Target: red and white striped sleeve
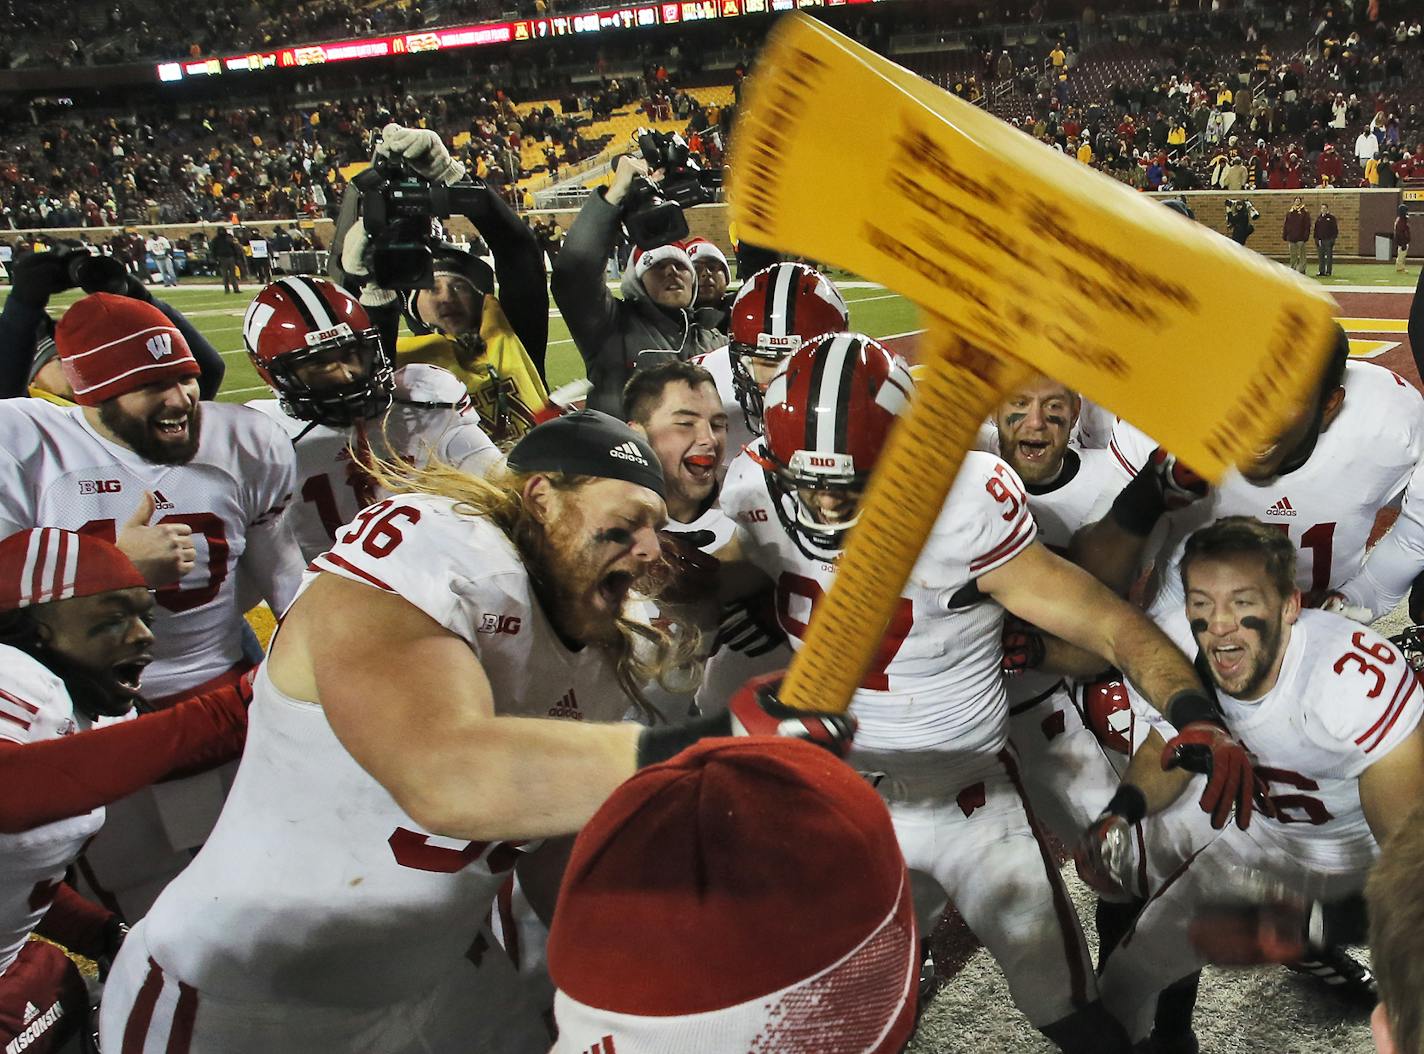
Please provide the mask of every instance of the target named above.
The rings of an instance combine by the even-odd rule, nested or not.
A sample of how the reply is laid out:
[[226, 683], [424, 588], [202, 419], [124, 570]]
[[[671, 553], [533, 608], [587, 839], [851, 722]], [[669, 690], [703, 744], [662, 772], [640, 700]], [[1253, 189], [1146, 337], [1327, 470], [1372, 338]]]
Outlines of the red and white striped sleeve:
[[1003, 461], [991, 455], [970, 451], [950, 497], [946, 512], [959, 522], [955, 543], [972, 579], [1004, 565], [1031, 544], [1037, 535], [1037, 527], [1030, 511], [1026, 491], [1017, 474]]
[[0, 646], [0, 739], [10, 742], [24, 744], [52, 738], [73, 729], [73, 707], [61, 681], [30, 656], [14, 648]]

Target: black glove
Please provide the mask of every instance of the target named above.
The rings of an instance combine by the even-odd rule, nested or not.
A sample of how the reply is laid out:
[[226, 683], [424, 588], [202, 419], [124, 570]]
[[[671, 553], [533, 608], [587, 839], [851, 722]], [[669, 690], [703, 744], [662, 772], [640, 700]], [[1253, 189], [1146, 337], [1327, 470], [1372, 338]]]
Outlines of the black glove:
[[1002, 650], [1001, 667], [1004, 673], [1014, 675], [1040, 667], [1045, 659], [1046, 649], [1042, 634], [1036, 627], [1009, 614], [1005, 619], [1002, 634]]
[[775, 697], [784, 673], [778, 672], [751, 679], [733, 695], [726, 712], [670, 726], [654, 726], [643, 730], [638, 741], [637, 764], [639, 768], [666, 761], [702, 738], [761, 735], [801, 738], [824, 747], [841, 758], [849, 752], [857, 726], [856, 719], [848, 713], [838, 714], [812, 712], [787, 707]]
[[43, 309], [52, 295], [75, 287], [76, 283], [70, 277], [67, 259], [71, 254], [57, 251], [31, 253], [15, 262], [11, 269], [11, 295], [23, 303]]
[[720, 622], [713, 648], [714, 654], [723, 647], [739, 652], [752, 659], [767, 654], [786, 642], [787, 638], [775, 616], [775, 589], [768, 589], [753, 596], [737, 600], [724, 605], [721, 611]]
[[1141, 538], [1147, 536], [1163, 513], [1181, 508], [1207, 495], [1209, 488], [1208, 484], [1164, 449], [1158, 447], [1132, 481], [1119, 493], [1110, 510], [1113, 520], [1126, 531]]

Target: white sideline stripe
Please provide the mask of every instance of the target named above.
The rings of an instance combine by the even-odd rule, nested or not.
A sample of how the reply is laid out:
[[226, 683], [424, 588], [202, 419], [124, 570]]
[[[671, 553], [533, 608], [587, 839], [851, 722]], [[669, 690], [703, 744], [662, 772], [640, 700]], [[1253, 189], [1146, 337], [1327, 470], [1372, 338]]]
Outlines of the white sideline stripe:
[[257, 392], [269, 392], [270, 390], [265, 384], [260, 386], [223, 390], [219, 394], [223, 396], [230, 396], [239, 395]]

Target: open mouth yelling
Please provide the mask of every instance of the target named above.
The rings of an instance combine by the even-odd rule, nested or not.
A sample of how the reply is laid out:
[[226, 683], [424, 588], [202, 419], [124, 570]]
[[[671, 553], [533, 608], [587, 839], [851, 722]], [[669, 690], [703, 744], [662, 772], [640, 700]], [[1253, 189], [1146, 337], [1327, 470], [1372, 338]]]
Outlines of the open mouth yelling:
[[716, 467], [716, 458], [711, 455], [687, 455], [682, 462], [685, 471], [696, 483], [703, 483], [710, 482], [714, 479]]
[[1213, 667], [1224, 680], [1230, 680], [1245, 670], [1248, 657], [1245, 647], [1239, 644], [1226, 643], [1213, 646], [1209, 653]]
[[142, 655], [133, 659], [114, 664], [111, 668], [115, 681], [120, 688], [128, 694], [134, 696], [139, 696], [142, 675], [144, 670], [152, 661], [152, 657], [148, 655]]
[[1017, 447], [1020, 458], [1031, 464], [1042, 464], [1048, 457], [1052, 446], [1047, 440], [1030, 440], [1026, 439], [1018, 441]]
[[597, 591], [600, 598], [610, 611], [617, 611], [621, 609], [635, 580], [635, 576], [627, 571], [613, 571], [603, 577], [598, 586]]

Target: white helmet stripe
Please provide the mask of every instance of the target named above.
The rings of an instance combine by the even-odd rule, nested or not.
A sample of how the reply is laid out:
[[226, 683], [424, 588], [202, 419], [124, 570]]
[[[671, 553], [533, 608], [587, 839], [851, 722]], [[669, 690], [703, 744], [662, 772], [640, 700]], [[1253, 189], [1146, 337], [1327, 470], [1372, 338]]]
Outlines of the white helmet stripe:
[[840, 393], [847, 357], [859, 345], [854, 335], [842, 334], [831, 339], [824, 351], [825, 358], [820, 380], [819, 390], [813, 394], [817, 415], [816, 438], [816, 450], [825, 453], [837, 451], [837, 421], [841, 414]]
[[775, 336], [786, 336], [791, 332], [794, 309], [793, 287], [799, 276], [799, 269], [794, 265], [781, 265], [775, 274], [769, 298], [765, 330], [768, 334]]
[[248, 349], [255, 353], [258, 348], [258, 342], [262, 331], [275, 312], [275, 306], [259, 300], [255, 299], [249, 306], [244, 323], [244, 341]]
[[317, 292], [311, 280], [300, 277], [288, 277], [281, 280], [279, 284], [296, 298], [310, 316], [315, 330], [320, 331], [334, 327], [340, 320], [333, 316], [326, 302]]

